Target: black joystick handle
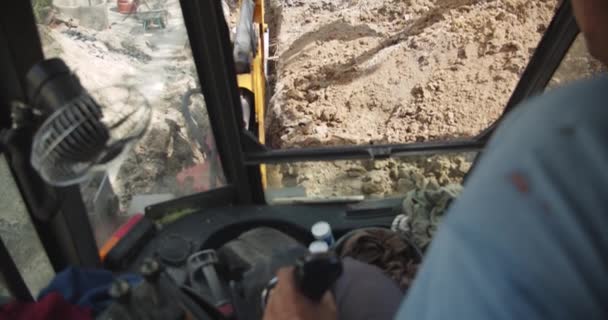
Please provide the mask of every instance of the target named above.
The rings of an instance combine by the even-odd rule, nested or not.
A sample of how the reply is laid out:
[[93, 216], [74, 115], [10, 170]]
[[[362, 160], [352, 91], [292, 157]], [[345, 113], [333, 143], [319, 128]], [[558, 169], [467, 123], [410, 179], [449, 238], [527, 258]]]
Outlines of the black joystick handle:
[[111, 297], [119, 303], [127, 307], [130, 303], [131, 293], [131, 288], [128, 282], [118, 279], [113, 281], [110, 287], [109, 292], [110, 297]]
[[308, 255], [298, 260], [294, 271], [296, 284], [302, 294], [316, 302], [320, 301], [326, 291], [330, 289], [342, 273], [343, 269], [341, 260], [332, 252]]
[[162, 271], [161, 266], [157, 261], [151, 258], [145, 259], [140, 268], [140, 272], [146, 281], [157, 284], [160, 277]]

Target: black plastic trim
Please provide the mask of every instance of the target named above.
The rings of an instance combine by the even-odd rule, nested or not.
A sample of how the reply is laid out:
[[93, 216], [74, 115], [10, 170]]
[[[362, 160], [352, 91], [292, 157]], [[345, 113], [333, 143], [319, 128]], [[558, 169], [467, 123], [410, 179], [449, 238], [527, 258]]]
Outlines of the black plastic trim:
[[[18, 130], [5, 131], [2, 142], [7, 143], [6, 148], [10, 167], [24, 200], [33, 224], [55, 271], [59, 271], [70, 265], [76, 265], [86, 267], [95, 267], [100, 265], [96, 244], [88, 219], [85, 207], [78, 187], [62, 188], [54, 188], [44, 183], [31, 165], [29, 159], [34, 128], [26, 127]], [[5, 83], [0, 88], [2, 114], [10, 113], [11, 101], [25, 101], [25, 76], [29, 69], [44, 58], [33, 12], [31, 1], [4, 2], [0, 6], [0, 38], [1, 52], [0, 73]]]
[[337, 147], [312, 148], [300, 149], [273, 150], [264, 152], [254, 152], [247, 154], [246, 163], [249, 165], [255, 165], [265, 163], [275, 163], [292, 162], [342, 160], [363, 159], [378, 160], [408, 156], [426, 153], [444, 153], [459, 152], [478, 151], [484, 147], [484, 143], [473, 141], [452, 141], [448, 142], [405, 144], [379, 145], [345, 146]]

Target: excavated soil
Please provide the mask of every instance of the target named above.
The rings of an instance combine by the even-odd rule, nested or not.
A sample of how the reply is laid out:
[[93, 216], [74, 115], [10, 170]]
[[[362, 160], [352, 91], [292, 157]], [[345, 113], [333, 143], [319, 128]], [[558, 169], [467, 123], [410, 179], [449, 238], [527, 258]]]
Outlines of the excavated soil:
[[[380, 1], [268, 0], [269, 20], [271, 24], [274, 74], [270, 76], [273, 94], [269, 104], [268, 135], [273, 148], [298, 148], [339, 145], [418, 142], [470, 137], [475, 136], [498, 118], [537, 44], [553, 16], [557, 2], [553, 0], [528, 1], [522, 0], [384, 0]], [[269, 167], [271, 187], [280, 188], [294, 184], [305, 187], [307, 195], [320, 195], [331, 190], [326, 196], [348, 194], [381, 195], [401, 193], [417, 183], [397, 183], [404, 177], [388, 176], [393, 166], [406, 166], [441, 185], [460, 182], [466, 171], [457, 173], [452, 169], [469, 167], [473, 157], [456, 155], [427, 160], [405, 159], [388, 163], [380, 162], [365, 170], [360, 177], [348, 176], [346, 172], [360, 163], [342, 162], [333, 164], [307, 163]], [[439, 172], [431, 172], [427, 163], [442, 163], [431, 167]], [[369, 181], [376, 181], [377, 187], [369, 187]]]
[[282, 24], [276, 38], [277, 80], [270, 108], [272, 144], [281, 148], [325, 145], [410, 142], [474, 136], [497, 119], [553, 14], [556, 0], [531, 1], [519, 0], [486, 1], [464, 0], [436, 0], [318, 1], [271, 1], [271, 7], [280, 12]]

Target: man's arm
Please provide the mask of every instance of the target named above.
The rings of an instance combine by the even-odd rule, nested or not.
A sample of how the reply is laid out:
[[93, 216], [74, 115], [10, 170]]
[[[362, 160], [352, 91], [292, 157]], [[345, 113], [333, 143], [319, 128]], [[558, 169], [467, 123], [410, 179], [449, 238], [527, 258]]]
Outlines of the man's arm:
[[264, 313], [264, 320], [333, 320], [337, 319], [336, 305], [333, 296], [329, 292], [317, 303], [300, 294], [295, 285], [294, 272], [294, 267], [284, 268], [279, 270], [277, 275], [278, 281], [277, 286], [270, 292], [270, 296], [268, 304]]

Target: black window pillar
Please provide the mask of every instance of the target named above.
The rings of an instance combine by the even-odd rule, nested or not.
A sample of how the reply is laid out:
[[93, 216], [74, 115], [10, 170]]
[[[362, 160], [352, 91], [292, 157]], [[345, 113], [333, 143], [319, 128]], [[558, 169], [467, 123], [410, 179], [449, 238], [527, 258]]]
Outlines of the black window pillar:
[[10, 120], [11, 106], [14, 101], [25, 101], [25, 75], [32, 66], [44, 58], [30, 1], [1, 1], [0, 6], [0, 110], [1, 145], [6, 156], [35, 228], [54, 269], [58, 271], [70, 265], [90, 267], [100, 266], [100, 262], [94, 237], [78, 186], [63, 188], [56, 188], [46, 185], [30, 164], [31, 144], [35, 129], [30, 127], [12, 130]]

